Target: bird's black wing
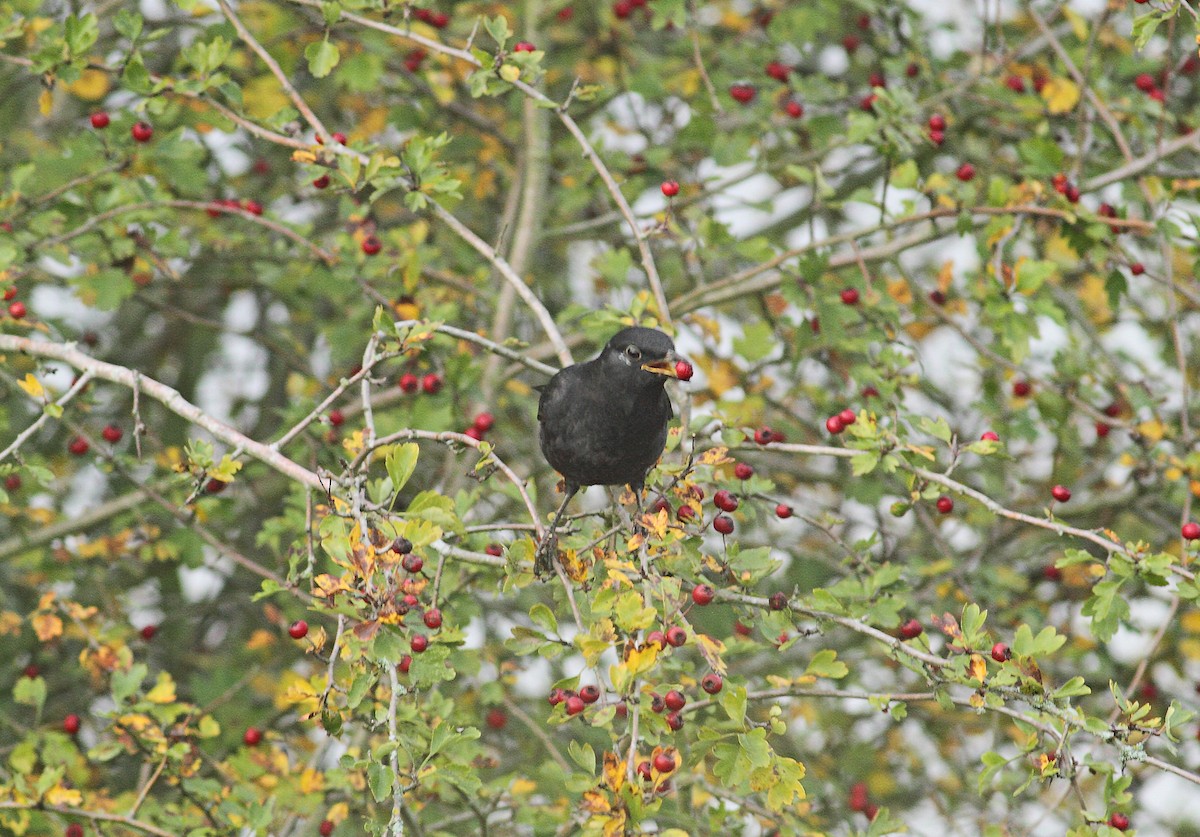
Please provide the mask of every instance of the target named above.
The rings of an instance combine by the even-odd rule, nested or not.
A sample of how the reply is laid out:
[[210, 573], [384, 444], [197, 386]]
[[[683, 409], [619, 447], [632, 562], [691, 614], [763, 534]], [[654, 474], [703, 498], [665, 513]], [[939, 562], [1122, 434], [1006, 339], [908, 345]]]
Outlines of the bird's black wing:
[[553, 376], [546, 384], [534, 387], [540, 394], [538, 408], [537, 420], [540, 422], [544, 420], [547, 405], [557, 398], [561, 396], [561, 392], [565, 385], [565, 379], [561, 371]]

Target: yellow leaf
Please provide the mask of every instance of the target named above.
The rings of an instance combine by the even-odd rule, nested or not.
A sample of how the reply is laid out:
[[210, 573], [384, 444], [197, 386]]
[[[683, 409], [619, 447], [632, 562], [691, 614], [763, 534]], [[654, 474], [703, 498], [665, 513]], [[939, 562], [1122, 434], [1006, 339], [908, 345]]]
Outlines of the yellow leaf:
[[299, 788], [302, 793], [312, 793], [321, 791], [325, 788], [324, 778], [324, 774], [311, 768], [306, 768], [301, 775], [299, 784]]
[[648, 642], [643, 648], [631, 648], [627, 655], [625, 664], [631, 676], [636, 677], [650, 670], [654, 667], [659, 651], [657, 644]]
[[243, 85], [243, 101], [248, 115], [256, 119], [268, 119], [285, 108], [290, 106], [290, 101], [273, 75], [267, 73], [251, 80]]
[[969, 699], [970, 705], [974, 708], [979, 709], [984, 706], [984, 696], [977, 691], [972, 693]]
[[280, 708], [296, 707], [303, 712], [313, 712], [318, 708], [317, 691], [307, 679], [292, 671], [285, 671], [280, 678], [279, 687], [275, 697], [275, 705]]
[[[0, 614], [0, 636], [13, 635], [20, 633], [21, 617], [18, 613], [10, 611], [2, 611]], [[1195, 611], [1189, 611], [1190, 614]]]
[[24, 391], [33, 399], [41, 399], [45, 393], [44, 387], [32, 373], [27, 373], [24, 379], [18, 381], [18, 386]]
[[253, 631], [245, 646], [247, 650], [256, 650], [270, 647], [275, 644], [276, 636], [271, 632], [261, 628]]
[[1180, 625], [1185, 632], [1200, 634], [1200, 610], [1193, 610], [1189, 609], [1180, 619]]
[[63, 629], [63, 624], [60, 618], [53, 613], [41, 612], [34, 615], [31, 619], [31, 623], [40, 641], [48, 642], [62, 635]]
[[1165, 429], [1163, 424], [1157, 420], [1149, 420], [1138, 424], [1138, 432], [1144, 437], [1154, 444], [1159, 441], [1165, 436]]
[[626, 780], [626, 762], [614, 753], [606, 751], [603, 756], [603, 766], [602, 770], [605, 783], [611, 792], [619, 792]]
[[697, 464], [715, 466], [728, 463], [734, 460], [728, 456], [728, 448], [719, 446], [704, 451], [697, 460]]
[[343, 447], [347, 454], [352, 458], [356, 457], [364, 448], [363, 430], [356, 430], [343, 440]]
[[512, 83], [516, 82], [520, 77], [520, 69], [513, 65], [506, 64], [501, 67], [499, 71], [500, 77], [505, 81]]
[[986, 664], [981, 655], [976, 654], [972, 654], [969, 663], [969, 670], [971, 678], [976, 680], [982, 683], [986, 677], [987, 671]]
[[908, 305], [912, 303], [913, 297], [909, 286], [906, 280], [902, 277], [887, 280], [887, 292], [890, 297], [898, 303], [902, 305]]
[[43, 800], [50, 805], [57, 805], [76, 806], [80, 805], [83, 799], [82, 794], [79, 790], [72, 788], [67, 788], [57, 784], [45, 793]]
[[152, 703], [165, 704], [174, 702], [176, 699], [176, 692], [175, 685], [171, 676], [168, 672], [160, 672], [157, 679], [156, 685], [149, 690], [146, 695], [146, 699]]
[[304, 149], [298, 149], [293, 151], [292, 156], [292, 161], [300, 163], [315, 163], [317, 159], [316, 155], [312, 152]]
[[39, 96], [39, 110], [42, 116], [50, 115], [53, 105], [53, 95], [51, 90], [47, 89], [43, 89]]
[[67, 86], [67, 90], [77, 97], [87, 101], [98, 101], [106, 95], [110, 88], [109, 74], [96, 69], [85, 69], [79, 79]]
[[725, 650], [724, 644], [719, 640], [702, 633], [696, 633], [696, 644], [705, 660], [713, 671], [722, 676], [726, 675], [726, 667], [720, 656]]
[[1077, 295], [1087, 311], [1092, 322], [1096, 324], [1104, 324], [1112, 319], [1105, 279], [1097, 274], [1089, 273], [1083, 277], [1082, 285]]
[[533, 793], [538, 789], [538, 785], [531, 780], [523, 778], [517, 778], [511, 784], [509, 790], [512, 795], [517, 796], [525, 796]]
[[1079, 88], [1071, 80], [1064, 78], [1051, 78], [1046, 83], [1040, 93], [1046, 102], [1048, 111], [1052, 114], [1059, 114], [1066, 113], [1074, 109], [1080, 98]]

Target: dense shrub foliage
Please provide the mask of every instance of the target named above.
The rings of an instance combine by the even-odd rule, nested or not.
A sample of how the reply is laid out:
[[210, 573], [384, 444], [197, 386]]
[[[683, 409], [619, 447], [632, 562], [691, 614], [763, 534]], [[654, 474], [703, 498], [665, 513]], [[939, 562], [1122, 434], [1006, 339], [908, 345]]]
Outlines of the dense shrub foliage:
[[[184, 0], [139, 4], [0, 1], [0, 343], [5, 433], [0, 443], [0, 831], [30, 834], [503, 834], [1198, 833], [1196, 682], [1200, 677], [1194, 501], [1200, 487], [1194, 391], [1200, 358], [1197, 9], [1185, 2], [1051, 4], [624, 0], [613, 3], [340, 0]], [[697, 374], [669, 385], [677, 417], [641, 510], [630, 490], [594, 488], [572, 505], [553, 576], [534, 577], [534, 547], [561, 495], [536, 443], [536, 387], [632, 322], [668, 331]]]

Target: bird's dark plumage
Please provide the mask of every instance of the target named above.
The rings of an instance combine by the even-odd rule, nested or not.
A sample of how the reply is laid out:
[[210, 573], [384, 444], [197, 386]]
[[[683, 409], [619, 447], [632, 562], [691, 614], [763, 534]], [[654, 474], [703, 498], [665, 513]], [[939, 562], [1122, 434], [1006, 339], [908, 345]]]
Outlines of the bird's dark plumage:
[[[540, 447], [546, 459], [563, 477], [568, 491], [558, 515], [581, 486], [629, 484], [640, 489], [648, 471], [653, 467], [665, 447], [667, 425], [674, 412], [664, 386], [667, 377], [676, 377], [674, 344], [668, 335], [651, 328], [629, 327], [614, 335], [596, 359], [567, 367], [554, 375], [541, 392], [538, 411]], [[553, 541], [553, 525], [544, 547]]]

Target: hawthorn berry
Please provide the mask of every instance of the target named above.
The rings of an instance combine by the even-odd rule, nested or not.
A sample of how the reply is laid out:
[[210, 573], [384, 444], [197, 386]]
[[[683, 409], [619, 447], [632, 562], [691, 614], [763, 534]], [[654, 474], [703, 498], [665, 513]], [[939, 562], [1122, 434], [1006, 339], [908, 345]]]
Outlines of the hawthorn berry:
[[791, 117], [796, 119], [801, 118], [804, 114], [804, 107], [800, 102], [793, 98], [791, 98], [786, 103], [784, 108], [786, 113]]
[[27, 314], [27, 308], [25, 304], [19, 300], [11, 302], [8, 308], [9, 315], [14, 319], [23, 319]]
[[766, 66], [765, 71], [768, 76], [782, 83], [787, 83], [791, 68], [787, 65], [777, 61], [771, 61]]
[[693, 376], [694, 372], [692, 365], [687, 360], [680, 360], [676, 362], [674, 371], [678, 380], [686, 382], [690, 380]]
[[663, 195], [669, 198], [676, 196], [679, 192], [680, 188], [678, 181], [664, 181], [660, 187]]
[[[714, 600], [715, 592], [711, 586], [705, 584], [701, 584], [694, 587], [691, 592], [692, 598], [695, 604], [702, 606], [708, 605]], [[1197, 525], [1197, 530], [1196, 537], [1200, 539], [1200, 525]]]
[[65, 837], [85, 837], [85, 832], [83, 826], [78, 823], [71, 823], [66, 828], [64, 832]]
[[308, 623], [304, 620], [297, 620], [290, 625], [288, 629], [288, 635], [297, 640], [304, 638], [307, 634], [309, 629]]
[[520, 41], [515, 44], [513, 48], [513, 52], [522, 52], [531, 53], [536, 51], [536, 47], [531, 43], [526, 41]]
[[646, 645], [655, 644], [660, 649], [664, 648], [667, 643], [666, 635], [660, 630], [653, 630], [646, 637]]
[[682, 709], [686, 704], [686, 698], [679, 690], [669, 690], [664, 697], [664, 705], [671, 711], [676, 712]]
[[552, 707], [565, 701], [567, 697], [566, 692], [560, 688], [553, 688], [548, 697], [548, 701]]
[[786, 609], [788, 605], [788, 596], [781, 591], [771, 594], [768, 600], [768, 605], [771, 610], [780, 611]]
[[1128, 816], [1120, 812], [1114, 812], [1109, 818], [1108, 823], [1111, 827], [1120, 831], [1124, 831], [1128, 829], [1130, 822]]
[[714, 505], [721, 510], [727, 512], [733, 512], [738, 508], [739, 500], [735, 497], [726, 489], [720, 489], [714, 494], [713, 501]]
[[597, 702], [600, 696], [599, 688], [593, 684], [589, 684], [582, 687], [579, 692], [580, 698], [587, 704], [593, 704]]
[[380, 252], [382, 245], [381, 241], [374, 235], [370, 235], [363, 239], [361, 243], [361, 250], [367, 255], [374, 255]]
[[390, 548], [394, 553], [401, 555], [406, 555], [412, 552], [413, 546], [412, 542], [404, 536], [398, 536], [393, 541]]
[[81, 724], [81, 719], [79, 715], [73, 713], [66, 716], [63, 720], [62, 727], [65, 732], [70, 735], [74, 735], [79, 731]]
[[997, 642], [992, 646], [990, 654], [995, 661], [1003, 663], [1011, 659], [1012, 655], [1011, 649], [1005, 642]]
[[775, 433], [771, 428], [765, 426], [755, 430], [754, 439], [757, 444], [764, 445], [768, 444], [774, 441]]
[[869, 805], [868, 792], [867, 786], [865, 782], [857, 782], [851, 786], [848, 796], [848, 800], [847, 804], [850, 810], [860, 812], [865, 811]]
[[123, 433], [121, 429], [113, 425], [109, 424], [104, 427], [102, 431], [102, 437], [109, 443], [115, 444], [121, 440]]
[[335, 824], [330, 820], [322, 820], [319, 826], [318, 831], [320, 837], [331, 837], [335, 828]]
[[134, 140], [140, 143], [148, 142], [153, 137], [153, 128], [149, 123], [142, 121], [138, 121], [131, 127], [131, 135]]
[[260, 202], [253, 200], [245, 200], [242, 205], [243, 209], [253, 215], [260, 216], [263, 214], [263, 206]]
[[495, 730], [501, 730], [507, 725], [507, 716], [505, 712], [498, 708], [491, 708], [487, 714], [485, 719], [488, 726]]
[[312, 181], [312, 185], [318, 190], [322, 190], [328, 187], [331, 181], [329, 175], [323, 174]]
[[415, 574], [422, 571], [424, 562], [422, 557], [412, 553], [408, 553], [402, 560], [402, 566], [407, 572]]
[[426, 627], [432, 630], [436, 630], [441, 627], [443, 619], [441, 611], [436, 608], [428, 608], [423, 615], [423, 621]]
[[956, 177], [963, 182], [969, 182], [975, 177], [976, 171], [974, 166], [969, 163], [963, 163], [956, 171]]
[[1014, 92], [1019, 93], [1026, 93], [1026, 87], [1024, 81], [1020, 76], [1014, 75], [1009, 75], [1005, 81], [1005, 85]]
[[723, 535], [729, 535], [734, 531], [735, 527], [734, 520], [726, 515], [718, 515], [712, 522], [714, 530]]
[[670, 712], [664, 717], [669, 728], [673, 731], [679, 731], [684, 725], [684, 721], [682, 715], [678, 712]]
[[851, 408], [844, 408], [838, 415], [841, 422], [844, 427], [848, 427], [854, 424], [857, 419], [856, 413]]
[[653, 766], [655, 770], [661, 773], [668, 773], [672, 771], [676, 768], [676, 763], [674, 758], [670, 755], [666, 753], [661, 752], [653, 758]]
[[1052, 497], [1059, 502], [1065, 502], [1069, 501], [1072, 495], [1069, 489], [1061, 485], [1054, 485], [1051, 490]]
[[139, 633], [144, 641], [151, 641], [157, 632], [158, 626], [153, 624], [149, 624], [142, 627]]
[[1183, 538], [1187, 540], [1196, 540], [1200, 539], [1200, 524], [1193, 522], [1188, 522], [1182, 526], [1181, 533]]
[[665, 710], [665, 703], [663, 697], [655, 693], [652, 693], [650, 710], [656, 714], [662, 714]]
[[739, 82], [730, 86], [729, 91], [730, 96], [736, 101], [742, 104], [749, 104], [755, 97], [757, 92], [755, 87], [749, 83]]
[[245, 730], [243, 737], [243, 742], [248, 746], [253, 747], [258, 745], [262, 739], [262, 731], [255, 727], [250, 727]]
[[998, 435], [993, 431], [988, 430], [982, 433], [980, 439], [988, 441], [999, 442], [1000, 440]]
[[840, 293], [840, 297], [843, 304], [850, 305], [854, 305], [858, 303], [860, 296], [859, 291], [854, 288], [845, 288]]
[[577, 715], [583, 712], [585, 707], [585, 702], [580, 696], [576, 694], [569, 695], [565, 702], [565, 710], [567, 715], [572, 716]]
[[703, 691], [709, 694], [716, 694], [721, 691], [723, 685], [723, 681], [720, 675], [710, 672], [703, 677], [701, 681], [701, 687]]
[[422, 634], [414, 634], [410, 641], [410, 648], [415, 653], [423, 653], [428, 647], [429, 642], [428, 637]]
[[412, 659], [411, 655], [404, 655], [397, 667], [400, 673], [407, 674], [409, 671], [412, 663]]
[[1018, 380], [1013, 383], [1012, 388], [1013, 395], [1017, 397], [1025, 397], [1029, 396], [1032, 390], [1032, 386], [1028, 381], [1022, 380]]
[[491, 543], [485, 549], [485, 553], [494, 557], [499, 557], [503, 555], [503, 549], [501, 545], [496, 543]]
[[68, 451], [72, 454], [78, 456], [86, 455], [90, 447], [89, 443], [79, 435], [72, 439], [68, 445]]
[[911, 618], [900, 626], [898, 633], [901, 639], [907, 640], [915, 638], [923, 633], [923, 627], [917, 619]]
[[1135, 77], [1134, 82], [1135, 87], [1141, 91], [1148, 93], [1155, 89], [1157, 85], [1152, 75], [1148, 73], [1140, 73]]
[[944, 514], [948, 514], [953, 511], [954, 503], [952, 499], [945, 495], [941, 495], [936, 502], [936, 507], [939, 513]]
[[420, 385], [418, 377], [412, 372], [402, 374], [398, 381], [398, 384], [402, 392], [409, 394], [416, 392]]
[[840, 414], [835, 414], [827, 419], [825, 423], [825, 427], [828, 432], [833, 435], [839, 434], [844, 430], [844, 426], [841, 420]]
[[103, 111], [99, 111], [91, 114], [90, 118], [90, 122], [93, 128], [98, 129], [106, 128], [110, 123], [110, 117], [108, 113]]
[[1140, 262], [1135, 262], [1130, 265], [1130, 271], [1132, 275], [1137, 276], [1144, 274], [1145, 270], [1144, 265]]
[[696, 514], [695, 509], [691, 506], [683, 503], [676, 512], [677, 519], [685, 523], [694, 518]]
[[687, 633], [685, 629], [679, 626], [673, 626], [666, 631], [665, 638], [667, 643], [674, 647], [680, 647], [685, 644], [687, 637]]
[[751, 478], [754, 473], [754, 469], [747, 463], [740, 462], [735, 465], [734, 472], [735, 479], [736, 478], [743, 481]]
[[442, 386], [442, 379], [437, 373], [430, 373], [425, 375], [421, 382], [422, 389], [426, 394], [433, 395], [437, 394], [440, 390]]
[[473, 419], [472, 427], [481, 433], [486, 433], [491, 430], [494, 425], [494, 416], [488, 412], [481, 412]]
[[5, 478], [4, 487], [8, 492], [14, 492], [20, 489], [22, 484], [20, 476], [16, 474], [10, 474]]
[[780, 503], [775, 506], [775, 513], [778, 519], [788, 519], [793, 515], [793, 511], [792, 507], [786, 504]]

